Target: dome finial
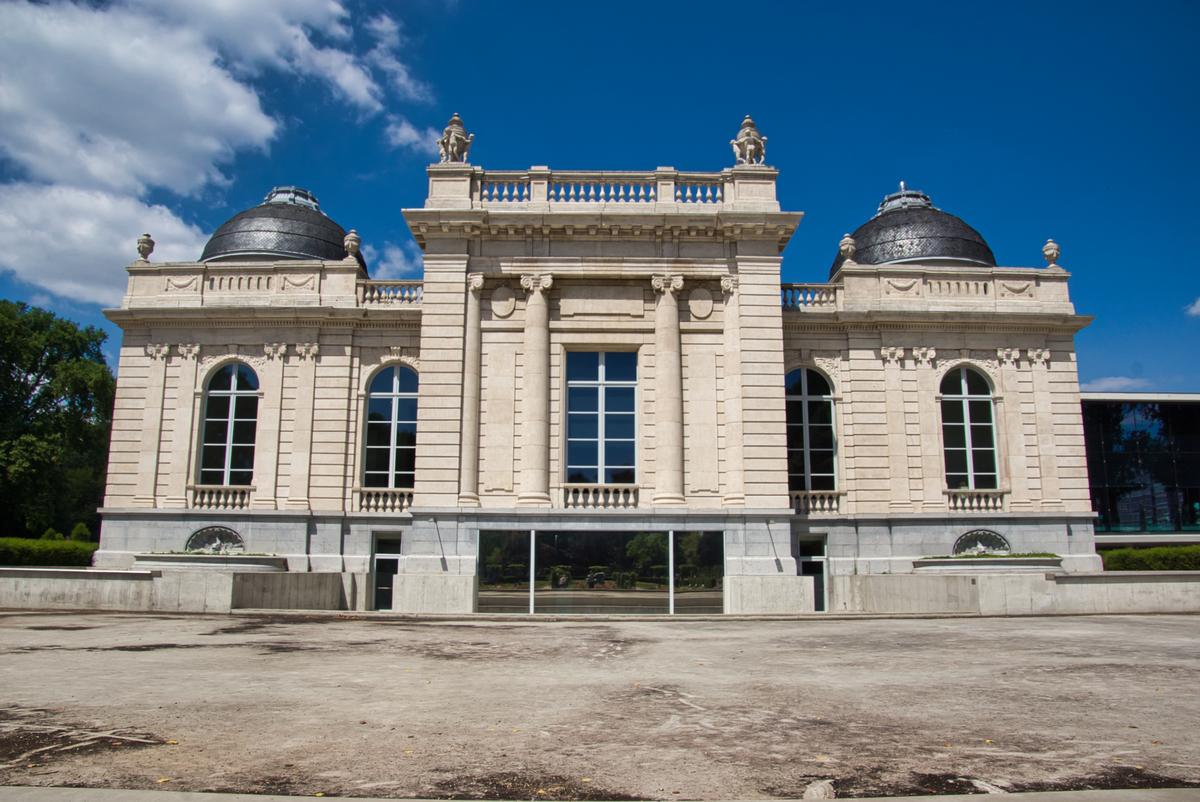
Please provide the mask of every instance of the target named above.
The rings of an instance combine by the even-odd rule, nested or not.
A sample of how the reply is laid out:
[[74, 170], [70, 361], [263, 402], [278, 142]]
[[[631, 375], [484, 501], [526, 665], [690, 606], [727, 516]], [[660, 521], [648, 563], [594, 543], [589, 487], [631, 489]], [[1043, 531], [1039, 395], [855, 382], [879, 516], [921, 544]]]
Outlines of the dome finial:
[[906, 191], [906, 185], [904, 180], [900, 180], [899, 185], [899, 191], [902, 193]]
[[847, 232], [839, 242], [839, 253], [845, 263], [853, 263], [853, 258], [856, 251], [856, 243], [853, 237]]

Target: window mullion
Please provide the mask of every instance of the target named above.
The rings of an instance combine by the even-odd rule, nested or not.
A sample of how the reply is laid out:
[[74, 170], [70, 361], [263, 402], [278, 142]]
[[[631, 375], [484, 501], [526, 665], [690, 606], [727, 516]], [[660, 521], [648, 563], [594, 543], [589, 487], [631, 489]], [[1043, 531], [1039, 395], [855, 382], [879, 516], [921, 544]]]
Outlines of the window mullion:
[[599, 356], [598, 378], [597, 425], [597, 484], [605, 484], [605, 468], [606, 456], [605, 452], [606, 432], [605, 428], [606, 388], [607, 390], [605, 363], [605, 353], [601, 352]]
[[[225, 448], [225, 456], [223, 474], [223, 484], [227, 486], [231, 485], [231, 470], [233, 442], [236, 413], [237, 396], [236, 391], [229, 395], [229, 406], [226, 418], [227, 428]], [[235, 371], [232, 385], [236, 388], [237, 375]]]
[[968, 489], [975, 489], [975, 481], [973, 465], [973, 455], [972, 424], [970, 416], [970, 409], [968, 397], [964, 396], [960, 402], [962, 404], [964, 425], [964, 441], [966, 452], [966, 463], [968, 483]]
[[802, 371], [801, 376], [801, 410], [803, 447], [802, 451], [805, 479], [805, 491], [812, 492], [812, 476], [810, 452], [811, 440], [809, 425], [808, 403], [809, 395], [807, 385], [807, 371]]
[[397, 429], [398, 407], [399, 398], [398, 394], [393, 394], [391, 401], [389, 429], [389, 437], [388, 450], [389, 458], [388, 489], [394, 489], [397, 487], [396, 482], [396, 458], [397, 454], [396, 439]]

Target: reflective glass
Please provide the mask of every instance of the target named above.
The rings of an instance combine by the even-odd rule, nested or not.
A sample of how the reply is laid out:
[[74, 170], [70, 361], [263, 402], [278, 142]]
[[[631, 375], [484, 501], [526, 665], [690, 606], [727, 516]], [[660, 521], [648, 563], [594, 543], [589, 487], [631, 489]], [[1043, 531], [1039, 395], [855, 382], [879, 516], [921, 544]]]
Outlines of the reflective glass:
[[964, 419], [963, 416], [963, 406], [961, 401], [955, 400], [942, 400], [942, 417], [944, 423], [962, 423]]
[[367, 415], [369, 421], [383, 422], [387, 423], [391, 421], [392, 409], [392, 400], [387, 398], [371, 398], [368, 400]]
[[418, 373], [408, 368], [403, 367], [398, 369], [398, 391], [401, 393], [418, 393], [419, 383]]
[[635, 416], [631, 414], [608, 414], [605, 418], [605, 432], [607, 438], [626, 439], [633, 439], [635, 436]]
[[997, 489], [997, 480], [995, 474], [975, 474], [975, 489]]
[[231, 364], [222, 367], [214, 373], [209, 383], [209, 391], [227, 391], [232, 389], [232, 381], [235, 367]]
[[674, 563], [675, 609], [676, 614], [719, 614], [723, 612], [723, 532], [675, 532]]
[[567, 357], [567, 381], [599, 381], [599, 352], [568, 352]]
[[940, 386], [940, 393], [943, 395], [962, 395], [962, 387], [961, 374], [960, 370], [953, 370], [944, 377]]
[[208, 485], [224, 485], [223, 479], [224, 473], [223, 468], [214, 470], [206, 469], [201, 469], [201, 484]]
[[965, 489], [968, 485], [968, 478], [966, 474], [959, 474], [947, 473], [947, 487], [950, 489]]
[[[202, 469], [211, 470], [209, 469], [223, 470], [225, 459], [225, 445], [218, 446], [204, 446], [202, 449], [202, 456], [201, 465]], [[217, 484], [221, 484], [218, 478]]]
[[635, 408], [635, 389], [631, 387], [610, 387], [606, 388], [605, 405], [606, 411], [619, 412], [627, 412], [632, 413]]
[[248, 421], [239, 421], [234, 423], [233, 440], [233, 444], [244, 445], [254, 445], [256, 434], [256, 422], [252, 420]]
[[395, 445], [402, 447], [415, 447], [416, 443], [416, 423], [396, 423]]
[[947, 449], [945, 452], [946, 473], [966, 473], [967, 469], [967, 461], [966, 452], [962, 450], [955, 450]]
[[787, 448], [792, 449], [803, 449], [804, 445], [804, 430], [802, 426], [798, 426], [788, 425], [786, 431], [786, 438]]
[[369, 389], [369, 394], [389, 394], [393, 392], [395, 368], [385, 368], [377, 373], [371, 382]]
[[994, 473], [996, 469], [995, 456], [993, 451], [989, 450], [973, 450], [973, 468], [976, 474], [987, 473]]
[[205, 423], [203, 442], [207, 445], [225, 445], [227, 442], [228, 430], [228, 424], [226, 420], [210, 420]]
[[993, 431], [991, 425], [971, 425], [971, 433], [972, 447], [978, 448], [982, 447], [991, 448], [993, 445]]
[[801, 450], [789, 450], [787, 454], [788, 473], [804, 476], [805, 469], [804, 452]]
[[385, 472], [390, 470], [390, 458], [389, 449], [385, 447], [383, 448], [367, 447], [365, 457], [365, 467], [366, 471], [381, 471]]
[[243, 391], [256, 391], [260, 388], [257, 376], [253, 370], [248, 366], [240, 363], [237, 367], [237, 389]]
[[948, 425], [943, 425], [943, 436], [944, 446], [948, 448], [965, 448], [966, 443], [965, 438], [965, 430], [963, 426], [950, 424]]
[[827, 426], [810, 426], [811, 448], [816, 449], [825, 449], [832, 450], [834, 441], [832, 428]]
[[364, 486], [370, 488], [384, 488], [388, 487], [388, 475], [386, 472], [378, 473], [368, 472], [364, 474]]
[[569, 441], [567, 447], [567, 462], [569, 467], [582, 466], [596, 466], [598, 462], [598, 447], [595, 441]]
[[395, 461], [395, 470], [401, 472], [413, 472], [415, 468], [415, 450], [411, 449], [402, 448], [396, 450]]
[[834, 469], [833, 451], [822, 451], [812, 450], [809, 456], [810, 467], [813, 474], [832, 474]]
[[524, 614], [529, 612], [529, 578], [530, 536], [529, 532], [480, 531], [479, 536], [479, 578], [478, 609], [479, 613], [491, 613]]
[[970, 395], [990, 395], [990, 388], [983, 376], [974, 370], [964, 369], [966, 380], [966, 386], [967, 390]]
[[415, 474], [411, 472], [399, 472], [395, 474], [394, 488], [414, 488]]
[[968, 401], [970, 419], [972, 424], [990, 423], [992, 418], [991, 413], [991, 401]]
[[605, 482], [611, 484], [634, 484], [636, 480], [636, 472], [634, 467], [617, 467], [615, 468], [606, 468], [605, 473]]
[[391, 437], [391, 428], [389, 424], [385, 422], [372, 422], [367, 424], [367, 431], [366, 444], [369, 446], [387, 446]]
[[573, 387], [568, 389], [568, 411], [598, 411], [598, 388], [592, 387]]
[[258, 396], [237, 396], [235, 399], [234, 413], [235, 419], [246, 420], [251, 420], [255, 419], [257, 414], [258, 400]]
[[813, 396], [831, 395], [831, 391], [828, 383], [824, 377], [819, 373], [809, 369], [807, 372], [808, 395]]
[[598, 483], [598, 469], [594, 467], [583, 467], [569, 466], [567, 473], [567, 483], [574, 484], [594, 484]]
[[635, 465], [635, 447], [633, 442], [612, 442], [606, 441], [605, 448], [605, 462], [606, 466], [615, 467], [629, 467]]
[[399, 421], [414, 422], [417, 420], [417, 399], [413, 398], [396, 398], [396, 418]]
[[570, 413], [568, 417], [568, 438], [574, 439], [593, 438], [598, 437], [598, 413]]
[[637, 356], [635, 352], [611, 352], [605, 354], [605, 377], [607, 382], [623, 381], [634, 382], [637, 377]]
[[832, 423], [832, 405], [827, 401], [810, 401], [808, 405], [808, 419], [810, 425], [814, 425], [823, 424], [827, 425]]
[[253, 466], [254, 450], [253, 446], [233, 446], [231, 450], [230, 462], [231, 470], [251, 470]]
[[802, 382], [803, 370], [794, 370], [788, 373], [785, 380], [785, 389], [786, 395], [790, 395], [799, 396], [803, 394], [803, 386]]
[[668, 550], [666, 533], [577, 532], [561, 533], [538, 533], [536, 539], [535, 613], [637, 614], [641, 613], [662, 614], [668, 612]]
[[248, 486], [252, 484], [252, 472], [249, 470], [230, 470], [229, 486]]
[[230, 396], [209, 396], [206, 403], [205, 417], [211, 419], [227, 419], [229, 415], [230, 401]]
[[813, 491], [830, 490], [835, 490], [835, 477], [832, 474], [828, 475], [814, 475], [811, 479], [811, 487]]

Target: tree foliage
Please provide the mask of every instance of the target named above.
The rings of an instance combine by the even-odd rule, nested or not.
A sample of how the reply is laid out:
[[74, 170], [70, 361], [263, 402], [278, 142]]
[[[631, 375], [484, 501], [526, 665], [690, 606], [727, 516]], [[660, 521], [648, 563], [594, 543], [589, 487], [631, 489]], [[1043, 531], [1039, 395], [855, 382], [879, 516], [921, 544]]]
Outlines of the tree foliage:
[[115, 382], [101, 349], [107, 335], [97, 327], [81, 327], [40, 308], [0, 300], [0, 534], [34, 534], [51, 527], [68, 532], [76, 522], [84, 521], [94, 530], [98, 522], [97, 509], [102, 497]]

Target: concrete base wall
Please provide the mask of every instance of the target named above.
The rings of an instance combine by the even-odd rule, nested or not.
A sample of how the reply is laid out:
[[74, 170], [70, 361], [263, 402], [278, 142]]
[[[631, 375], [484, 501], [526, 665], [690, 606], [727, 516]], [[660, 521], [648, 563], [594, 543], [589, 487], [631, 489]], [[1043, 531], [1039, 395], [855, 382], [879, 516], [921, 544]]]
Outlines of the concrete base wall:
[[842, 612], [885, 613], [953, 613], [1003, 615], [1110, 613], [1115, 614], [1200, 612], [1200, 572], [1113, 572], [1097, 574], [1048, 574], [1044, 573], [834, 576], [830, 580], [831, 611]]
[[234, 573], [232, 579], [231, 609], [274, 609], [335, 610], [346, 609], [341, 575], [330, 573], [284, 573], [270, 574]]
[[477, 577], [473, 575], [451, 574], [398, 574], [395, 578], [392, 608], [395, 612], [418, 614], [451, 614], [472, 613], [476, 611]]
[[725, 577], [723, 586], [724, 602], [724, 612], [728, 614], [792, 614], [813, 612], [815, 608], [815, 583], [812, 576], [734, 575]]

